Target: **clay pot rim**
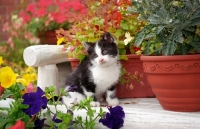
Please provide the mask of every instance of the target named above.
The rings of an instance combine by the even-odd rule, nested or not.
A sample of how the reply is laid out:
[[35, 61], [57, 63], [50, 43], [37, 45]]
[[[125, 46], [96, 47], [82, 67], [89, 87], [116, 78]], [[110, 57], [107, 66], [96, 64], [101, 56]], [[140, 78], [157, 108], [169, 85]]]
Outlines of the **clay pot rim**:
[[79, 61], [79, 59], [75, 58], [68, 58], [69, 61]]
[[178, 55], [164, 56], [149, 56], [141, 55], [140, 59], [143, 61], [154, 61], [152, 62], [159, 61], [175, 61], [179, 60], [177, 61], [186, 60], [200, 60], [200, 54], [193, 54], [189, 55]]

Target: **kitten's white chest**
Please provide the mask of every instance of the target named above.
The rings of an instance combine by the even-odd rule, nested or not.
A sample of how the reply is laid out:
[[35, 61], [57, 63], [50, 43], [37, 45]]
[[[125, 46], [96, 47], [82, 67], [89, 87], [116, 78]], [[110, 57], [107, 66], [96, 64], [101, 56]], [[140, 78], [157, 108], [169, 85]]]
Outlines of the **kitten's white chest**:
[[92, 73], [92, 79], [95, 79], [93, 80], [96, 85], [96, 91], [94, 91], [98, 94], [100, 94], [104, 92], [110, 87], [118, 82], [120, 75], [121, 69], [121, 65], [119, 64], [114, 64], [114, 65], [106, 67], [93, 67], [90, 69]]

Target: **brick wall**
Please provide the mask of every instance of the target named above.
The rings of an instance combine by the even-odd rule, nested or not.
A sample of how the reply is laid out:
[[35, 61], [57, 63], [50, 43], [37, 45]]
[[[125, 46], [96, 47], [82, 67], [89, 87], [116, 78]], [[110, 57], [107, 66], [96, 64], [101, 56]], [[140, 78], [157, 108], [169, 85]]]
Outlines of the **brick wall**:
[[[30, 3], [35, 1], [37, 0], [0, 0], [0, 16], [4, 17], [10, 15], [11, 15], [12, 12], [20, 7], [20, 3], [21, 5], [20, 1], [23, 1], [30, 2]], [[6, 33], [2, 31], [2, 29], [3, 23], [0, 23], [0, 29], [1, 27], [0, 32], [0, 41], [3, 40], [7, 40], [8, 37]]]

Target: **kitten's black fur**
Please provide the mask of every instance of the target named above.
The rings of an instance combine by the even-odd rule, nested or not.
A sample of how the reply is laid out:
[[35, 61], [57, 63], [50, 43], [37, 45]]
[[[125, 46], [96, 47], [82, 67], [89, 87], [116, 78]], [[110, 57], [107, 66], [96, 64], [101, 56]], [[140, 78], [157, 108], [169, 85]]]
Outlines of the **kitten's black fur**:
[[[118, 100], [116, 100], [114, 92], [115, 88], [115, 85], [118, 81], [120, 75], [120, 71], [121, 65], [118, 58], [118, 49], [114, 39], [109, 32], [105, 32], [101, 39], [98, 42], [94, 43], [84, 43], [84, 45], [88, 53], [88, 55], [81, 63], [67, 78], [67, 80], [66, 85], [69, 86], [73, 85], [77, 86], [76, 92], [80, 93], [81, 94], [86, 97], [89, 97], [86, 92], [92, 93], [94, 98], [94, 101], [99, 101], [103, 94], [104, 96], [107, 91], [111, 92], [106, 94], [108, 99], [111, 101], [109, 103], [107, 99], [107, 102], [111, 105], [116, 105], [118, 104]], [[107, 75], [108, 73], [110, 78], [105, 78], [101, 76]], [[103, 72], [105, 68], [105, 72], [107, 69], [109, 73]], [[113, 98], [116, 102], [111, 102], [112, 100]], [[101, 86], [105, 86], [105, 88], [101, 88]], [[98, 79], [104, 79], [99, 81]], [[110, 72], [114, 72], [113, 74]], [[105, 82], [108, 81], [108, 83]], [[109, 79], [111, 80], [106, 80]]]

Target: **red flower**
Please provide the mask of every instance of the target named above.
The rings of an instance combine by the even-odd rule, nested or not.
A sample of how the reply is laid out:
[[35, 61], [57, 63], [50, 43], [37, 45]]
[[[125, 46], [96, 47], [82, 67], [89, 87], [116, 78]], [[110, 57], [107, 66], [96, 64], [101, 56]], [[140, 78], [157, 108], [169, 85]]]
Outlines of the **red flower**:
[[8, 129], [25, 129], [25, 123], [23, 121], [19, 120], [15, 123], [16, 124], [12, 126]]
[[78, 1], [74, 1], [76, 2], [72, 2], [71, 5], [72, 9], [75, 11], [80, 11], [84, 9], [84, 6]]
[[141, 47], [139, 47], [134, 46], [131, 48], [135, 51], [137, 51], [141, 50]]
[[44, 7], [40, 7], [42, 8], [38, 10], [37, 13], [37, 17], [42, 17], [46, 15], [47, 13], [45, 8]]
[[26, 11], [28, 12], [32, 12], [30, 13], [34, 14], [36, 10], [36, 4], [30, 4], [28, 5], [27, 6]]
[[0, 84], [0, 95], [3, 93], [4, 89]]
[[117, 22], [114, 23], [116, 27], [119, 23], [120, 25], [121, 19], [122, 21], [122, 16], [120, 12], [118, 11], [114, 11], [112, 16], [112, 20], [116, 20]]
[[51, 15], [57, 23], [61, 23], [67, 20], [67, 18], [64, 14], [56, 13], [51, 13]]
[[30, 17], [29, 15], [24, 12], [21, 12], [20, 14], [23, 19], [23, 23], [25, 23], [29, 22], [31, 18]]
[[53, 0], [40, 0], [39, 3], [39, 4], [41, 7], [45, 7], [49, 6], [53, 4]]

